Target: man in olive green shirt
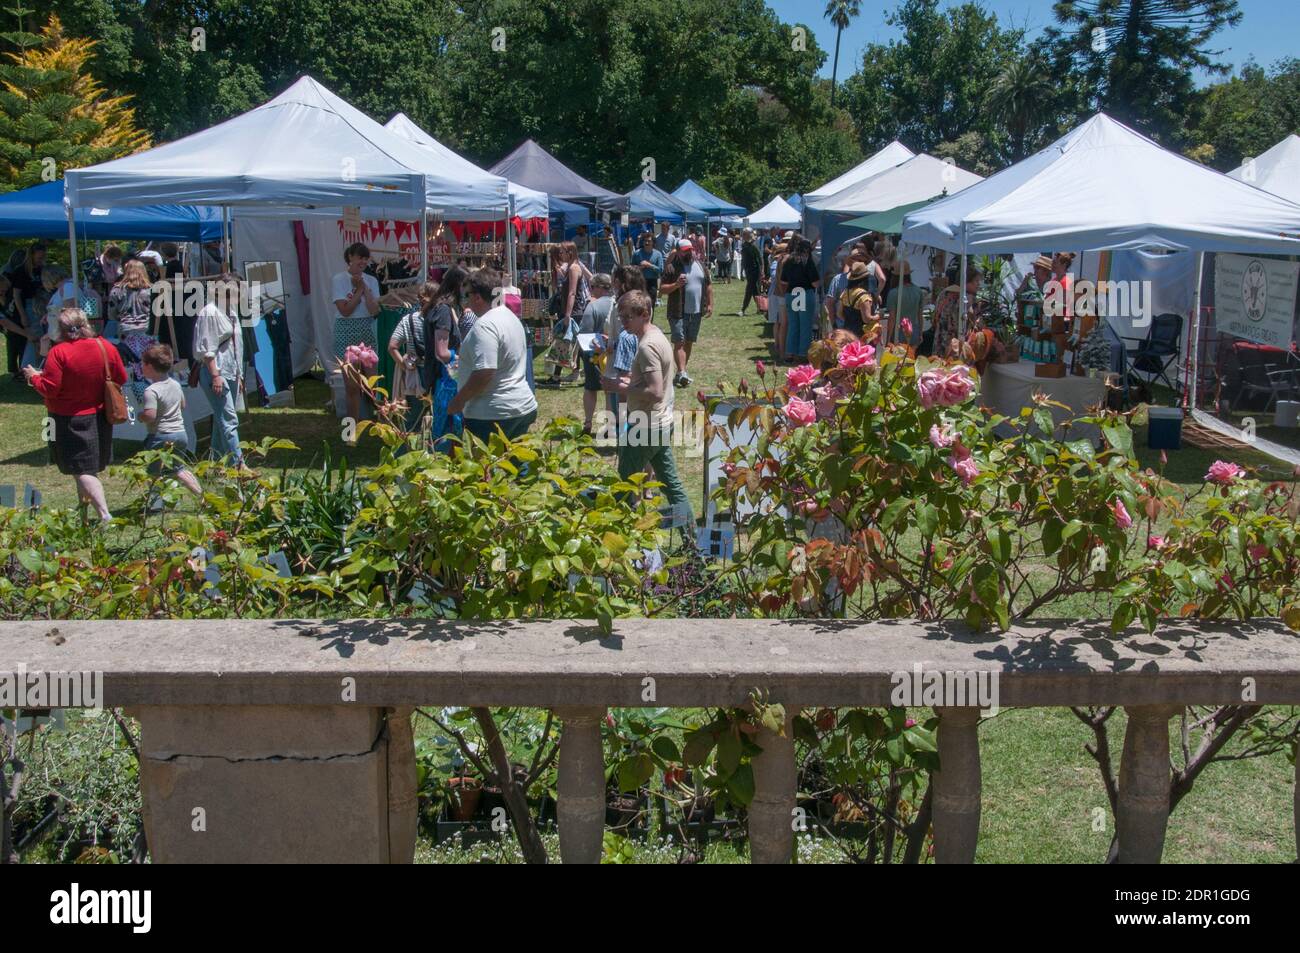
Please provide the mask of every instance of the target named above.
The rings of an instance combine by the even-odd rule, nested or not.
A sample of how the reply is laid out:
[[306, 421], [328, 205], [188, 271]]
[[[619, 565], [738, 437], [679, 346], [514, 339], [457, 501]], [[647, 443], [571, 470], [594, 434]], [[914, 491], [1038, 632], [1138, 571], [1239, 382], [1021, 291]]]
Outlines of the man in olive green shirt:
[[618, 380], [617, 391], [627, 402], [627, 428], [621, 431], [618, 458], [619, 476], [625, 479], [651, 465], [669, 503], [674, 506], [689, 506], [688, 498], [677, 471], [672, 447], [673, 429], [673, 391], [670, 380], [673, 363], [672, 347], [660, 329], [652, 323], [650, 298], [644, 291], [629, 291], [619, 299], [618, 310], [624, 329], [638, 338], [639, 343], [630, 373]]

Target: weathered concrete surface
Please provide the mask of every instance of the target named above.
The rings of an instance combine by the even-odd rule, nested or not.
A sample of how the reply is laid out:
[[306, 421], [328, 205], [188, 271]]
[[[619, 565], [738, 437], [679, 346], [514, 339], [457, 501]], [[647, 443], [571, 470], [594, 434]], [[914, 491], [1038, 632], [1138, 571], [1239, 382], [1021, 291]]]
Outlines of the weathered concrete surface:
[[152, 858], [157, 863], [387, 863], [390, 859], [409, 860], [414, 848], [414, 823], [399, 827], [399, 843], [389, 842], [389, 739], [378, 711], [367, 708], [298, 708], [286, 705], [249, 708], [144, 705], [133, 710], [141, 724], [141, 786], [146, 832]]
[[606, 787], [601, 729], [605, 708], [560, 708], [555, 711], [562, 723], [557, 780], [557, 813], [561, 858], [565, 864], [598, 864], [602, 858], [604, 826], [606, 817]]
[[937, 710], [940, 717], [937, 733], [937, 746], [941, 769], [932, 775], [933, 795], [934, 856], [937, 863], [973, 863], [975, 859], [981, 811], [982, 783], [978, 737], [980, 709], [971, 707], [945, 707]]
[[1170, 800], [1169, 722], [1182, 711], [1182, 706], [1171, 705], [1127, 706], [1127, 725], [1121, 761], [1116, 816], [1116, 831], [1118, 847], [1118, 862], [1124, 864], [1154, 864], [1160, 861], [1166, 834]]
[[568, 621], [467, 623], [348, 621], [58, 622], [62, 643], [46, 638], [48, 623], [0, 622], [0, 675], [19, 670], [103, 671], [107, 705], [170, 704], [261, 705], [338, 705], [345, 678], [355, 679], [356, 705], [376, 707], [427, 704], [560, 707], [642, 707], [642, 678], [656, 678], [656, 706], [744, 706], [756, 687], [774, 700], [833, 706], [889, 704], [892, 675], [920, 664], [928, 671], [997, 671], [1000, 706], [1222, 704], [1242, 701], [1243, 678], [1255, 679], [1257, 704], [1300, 704], [1300, 638], [1278, 622], [1171, 623], [1152, 636], [1133, 630], [1117, 640], [1103, 624], [1049, 623], [1017, 627], [1007, 634], [975, 634], [958, 625], [922, 625], [905, 621], [858, 624], [826, 620], [621, 620], [604, 639], [591, 624]]

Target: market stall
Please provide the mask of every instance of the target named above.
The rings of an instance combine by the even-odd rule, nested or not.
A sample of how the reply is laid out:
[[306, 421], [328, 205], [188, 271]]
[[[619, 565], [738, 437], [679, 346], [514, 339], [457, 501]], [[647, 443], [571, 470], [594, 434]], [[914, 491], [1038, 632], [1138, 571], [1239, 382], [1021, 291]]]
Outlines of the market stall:
[[[1192, 305], [1184, 318], [1192, 325], [1191, 340], [1197, 340], [1202, 255], [1207, 251], [1300, 254], [1300, 206], [1238, 181], [1171, 152], [1103, 114], [1098, 114], [1042, 151], [958, 193], [906, 215], [903, 239], [962, 255], [963, 267], [971, 253], [998, 254], [1051, 250], [1170, 249], [1195, 253], [1198, 261]], [[1040, 388], [1054, 397], [1075, 384], [1067, 378], [1040, 379]], [[1187, 379], [1196, 380], [1195, 349], [1184, 365]]]
[[[302, 220], [320, 236], [335, 230], [345, 213], [353, 226], [361, 221], [403, 222], [414, 228], [417, 248], [428, 248], [420, 238], [432, 216], [499, 220], [512, 214], [507, 180], [488, 173], [472, 176], [462, 167], [442, 163], [411, 141], [389, 131], [307, 76], [269, 102], [212, 128], [135, 155], [67, 173], [64, 187], [70, 222], [75, 208], [132, 206], [167, 201], [185, 205], [212, 205], [239, 210], [240, 216], [278, 221], [293, 242], [293, 220]], [[320, 260], [312, 247], [307, 267], [294, 269], [285, 256], [275, 259], [286, 275], [297, 269], [303, 298], [310, 298], [310, 307], [289, 308], [293, 336], [305, 335], [328, 366], [333, 354], [333, 321], [327, 276], [341, 269], [341, 255]]]

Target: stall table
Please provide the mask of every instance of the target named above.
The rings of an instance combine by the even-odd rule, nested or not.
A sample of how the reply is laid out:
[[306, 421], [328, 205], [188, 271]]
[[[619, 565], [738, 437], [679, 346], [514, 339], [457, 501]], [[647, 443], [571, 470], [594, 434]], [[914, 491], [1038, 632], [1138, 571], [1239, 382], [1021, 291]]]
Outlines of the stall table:
[[1041, 378], [1035, 376], [1035, 363], [1023, 361], [1009, 364], [990, 364], [982, 378], [980, 402], [995, 413], [1018, 419], [1022, 408], [1034, 406], [1032, 394], [1041, 392], [1069, 408], [1047, 407], [1058, 426], [1053, 436], [1072, 440], [1087, 439], [1095, 442], [1100, 436], [1098, 428], [1092, 425], [1074, 424], [1067, 433], [1060, 425], [1072, 418], [1081, 416], [1105, 401], [1105, 383], [1103, 379], [1069, 375], [1059, 378]]

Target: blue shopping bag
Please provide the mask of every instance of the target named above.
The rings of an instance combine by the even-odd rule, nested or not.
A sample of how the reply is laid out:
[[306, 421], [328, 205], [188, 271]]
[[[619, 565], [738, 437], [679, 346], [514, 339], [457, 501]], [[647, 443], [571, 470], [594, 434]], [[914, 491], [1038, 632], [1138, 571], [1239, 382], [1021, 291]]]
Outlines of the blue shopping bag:
[[[461, 415], [449, 415], [446, 410], [458, 391], [457, 383], [447, 367], [438, 362], [438, 378], [433, 387], [431, 427], [431, 441], [435, 452], [449, 453], [453, 439], [461, 438], [463, 432], [463, 419]], [[451, 352], [452, 362], [456, 360], [455, 352]]]

